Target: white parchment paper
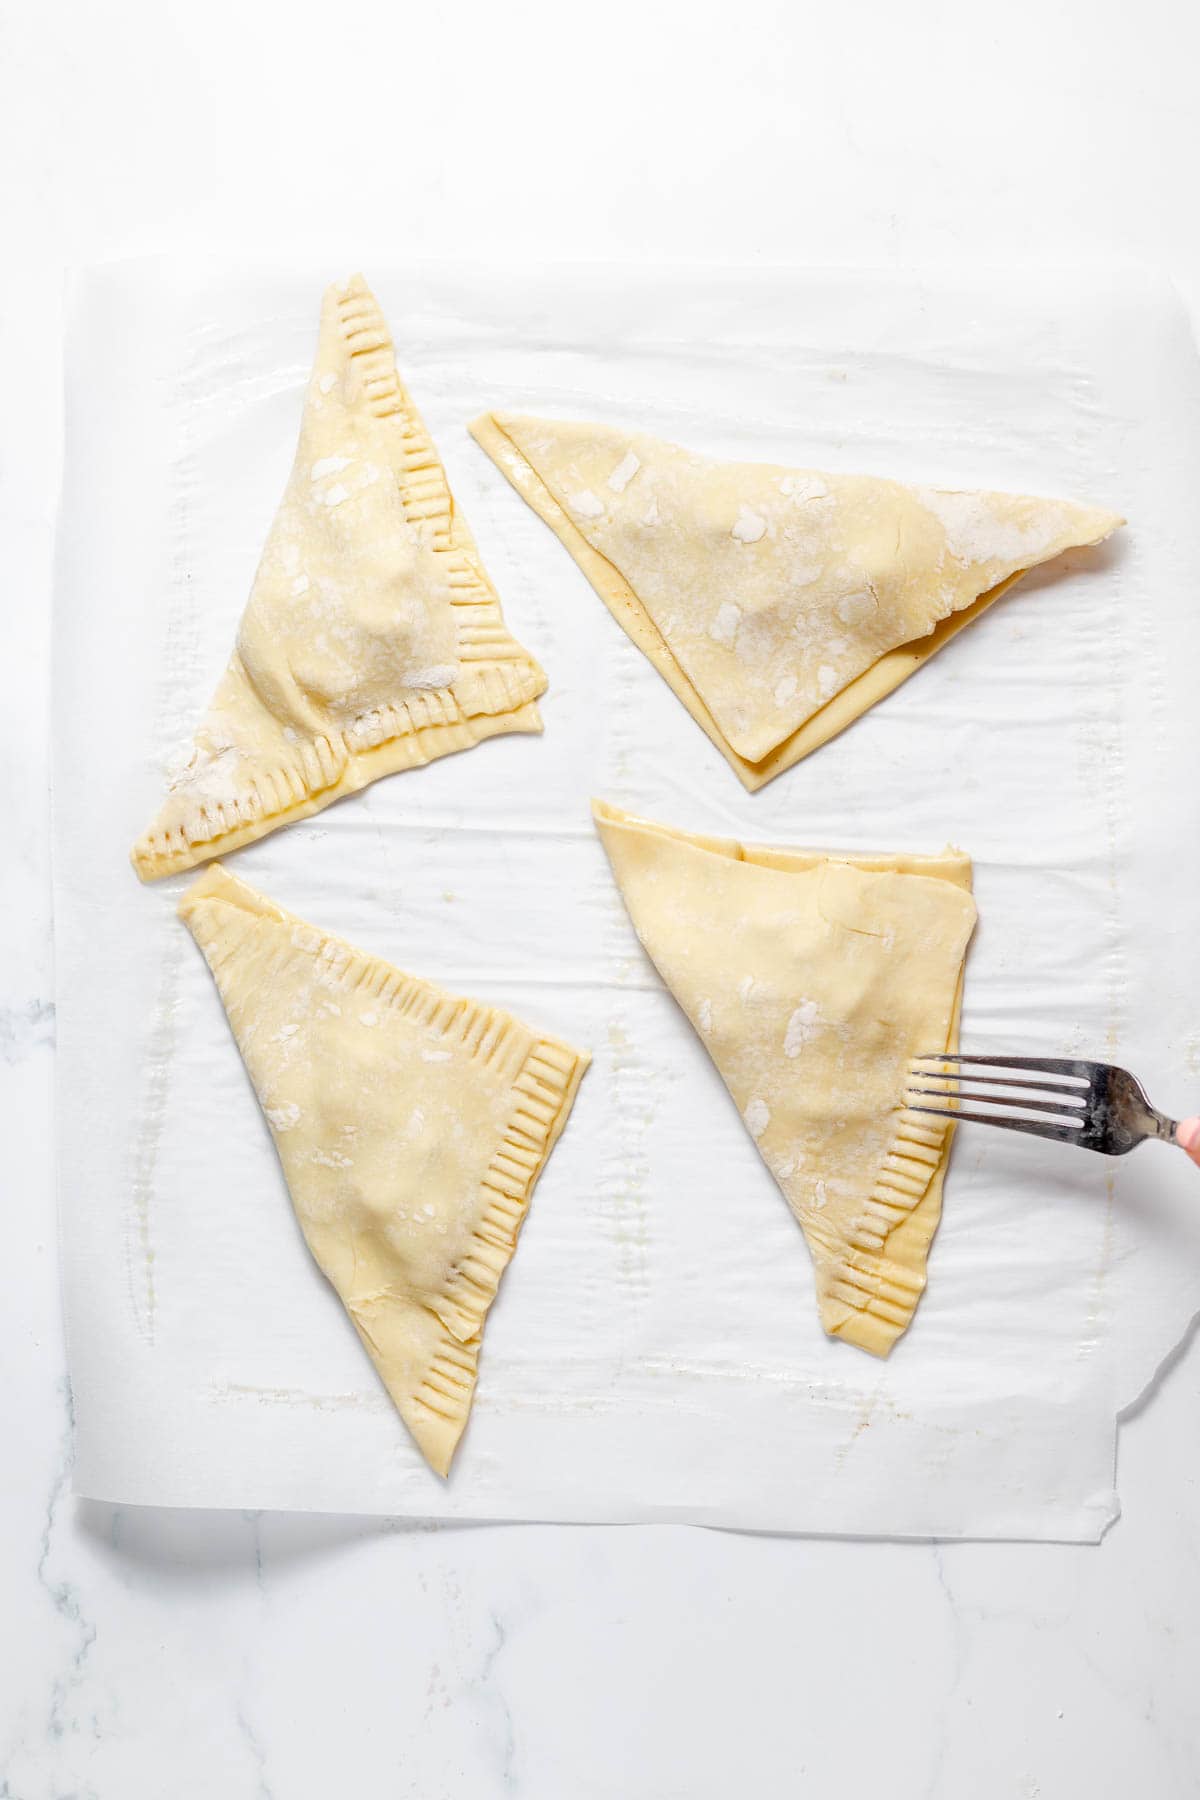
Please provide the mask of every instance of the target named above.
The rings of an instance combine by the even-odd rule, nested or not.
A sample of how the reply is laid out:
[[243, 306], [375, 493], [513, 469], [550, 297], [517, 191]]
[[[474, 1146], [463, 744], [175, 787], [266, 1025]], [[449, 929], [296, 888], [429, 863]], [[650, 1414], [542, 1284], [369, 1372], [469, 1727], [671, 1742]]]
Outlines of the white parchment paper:
[[[1195, 772], [1200, 371], [1184, 315], [1165, 285], [1132, 277], [1089, 285], [1052, 276], [916, 279], [818, 273], [366, 267], [392, 324], [402, 370], [437, 441], [515, 633], [548, 669], [544, 738], [499, 739], [368, 791], [234, 856], [230, 866], [291, 909], [451, 989], [499, 1002], [596, 1056], [487, 1325], [475, 1411], [448, 1484], [426, 1470], [302, 1243], [273, 1150], [205, 967], [173, 910], [186, 877], [142, 889], [126, 859], [221, 670], [292, 455], [322, 287], [341, 267], [258, 270], [138, 264], [93, 271], [75, 283], [68, 365], [68, 437], [56, 625], [55, 787], [61, 1224], [80, 1494], [127, 1502], [371, 1511], [465, 1519], [672, 1520], [804, 1532], [1096, 1539], [1114, 1515], [1115, 1422], [1200, 1307], [1200, 1187], [1179, 1153], [1150, 1145], [1119, 1164], [977, 1128], [960, 1132], [924, 1302], [887, 1364], [821, 1335], [805, 1246], [706, 1057], [635, 942], [588, 818], [592, 793], [680, 826], [793, 844], [934, 851], [953, 840], [974, 856], [981, 922], [968, 965], [963, 1041], [973, 1049], [1094, 1054], [1128, 1062], [1168, 1110], [1195, 1110], [1200, 1068], [1193, 914], [1199, 853], [1172, 793]], [[1129, 515], [1120, 539], [1031, 576], [907, 685], [830, 746], [751, 797], [614, 623], [567, 555], [465, 434], [466, 421], [487, 406], [626, 422], [719, 455], [1092, 499]]]

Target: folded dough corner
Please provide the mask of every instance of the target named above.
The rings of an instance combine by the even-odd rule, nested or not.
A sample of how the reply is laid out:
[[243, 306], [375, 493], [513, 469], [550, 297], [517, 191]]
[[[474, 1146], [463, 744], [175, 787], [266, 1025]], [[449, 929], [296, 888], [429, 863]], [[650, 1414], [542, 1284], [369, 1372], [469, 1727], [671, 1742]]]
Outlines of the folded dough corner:
[[306, 393], [296, 457], [239, 626], [234, 652], [195, 736], [191, 758], [170, 784], [162, 810], [132, 851], [133, 866], [144, 881], [174, 873], [252, 841], [380, 778], [471, 746], [496, 733], [540, 731], [536, 700], [547, 684], [540, 666], [511, 636], [464, 519], [454, 504], [440, 458], [399, 376], [386, 320], [362, 278], [357, 276], [324, 295], [315, 363]]
[[885, 479], [713, 460], [649, 435], [605, 425], [492, 413], [473, 422], [472, 434], [522, 496], [563, 542], [610, 610], [748, 787], [756, 789], [833, 737], [898, 686], [1030, 568], [1075, 547], [1098, 544], [1124, 521], [1094, 506], [1011, 494], [916, 488]]
[[179, 910], [212, 970], [233, 1033], [275, 1142], [299, 1223], [316, 1262], [337, 1291], [403, 1420], [432, 1468], [445, 1476], [471, 1410], [485, 1318], [517, 1241], [533, 1188], [565, 1124], [589, 1057], [495, 1008], [449, 994], [306, 924], [213, 863], [182, 897]]
[[802, 1229], [813, 1259], [820, 1320], [827, 1333], [884, 1356], [908, 1326], [924, 1287], [928, 1251], [938, 1223], [952, 1128], [906, 1109], [903, 1094], [912, 1057], [956, 1048], [965, 951], [976, 920], [969, 859], [952, 849], [939, 856], [871, 855], [773, 848], [685, 833], [596, 802], [595, 821], [637, 935], [715, 1064], [757, 1149]]

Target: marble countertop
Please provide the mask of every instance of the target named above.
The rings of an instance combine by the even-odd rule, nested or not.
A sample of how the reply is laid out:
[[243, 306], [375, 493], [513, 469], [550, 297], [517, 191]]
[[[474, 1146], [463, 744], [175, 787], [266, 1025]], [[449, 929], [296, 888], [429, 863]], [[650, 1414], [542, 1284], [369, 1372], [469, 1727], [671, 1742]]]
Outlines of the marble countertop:
[[7, 1455], [0, 1485], [0, 1800], [327, 1800], [354, 1792], [436, 1799], [671, 1800], [885, 1790], [896, 1800], [1193, 1795], [1200, 1786], [1200, 1561], [1194, 1517], [1200, 1479], [1200, 1357], [1185, 1343], [1120, 1431], [1121, 1519], [1099, 1548], [821, 1541], [669, 1528], [427, 1528], [357, 1518], [191, 1513], [100, 1506], [70, 1497], [70, 1407], [58, 1304], [52, 1169], [53, 980], [48, 891], [48, 616], [58, 464], [60, 294], [63, 265], [146, 249], [328, 242], [336, 268], [381, 240], [422, 255], [611, 256], [911, 265], [935, 262], [1152, 262], [1171, 270], [1195, 309], [1200, 290], [1192, 78], [1200, 21], [1180, 0], [1015, 3], [997, 15], [929, 0], [814, 10], [764, 0], [652, 10], [625, 0], [577, 16], [539, 0], [523, 8], [387, 9], [366, 22], [276, 0], [255, 9], [216, 0], [204, 9], [128, 4], [118, 26], [107, 9], [5, 9], [0, 134], [7, 185], [0, 290], [0, 511], [5, 577], [0, 616], [0, 797], [6, 829], [0, 916], [0, 1097], [7, 1148], [0, 1346]]

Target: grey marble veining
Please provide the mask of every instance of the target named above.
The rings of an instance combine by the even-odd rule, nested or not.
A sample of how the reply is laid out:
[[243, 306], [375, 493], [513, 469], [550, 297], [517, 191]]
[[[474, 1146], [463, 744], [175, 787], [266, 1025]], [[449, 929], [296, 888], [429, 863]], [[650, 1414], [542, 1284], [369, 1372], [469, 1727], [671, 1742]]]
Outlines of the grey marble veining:
[[17, 1006], [0, 1007], [0, 1059], [9, 1064], [16, 1063], [44, 1046], [52, 1046], [54, 1039], [54, 1002], [45, 995], [34, 997]]

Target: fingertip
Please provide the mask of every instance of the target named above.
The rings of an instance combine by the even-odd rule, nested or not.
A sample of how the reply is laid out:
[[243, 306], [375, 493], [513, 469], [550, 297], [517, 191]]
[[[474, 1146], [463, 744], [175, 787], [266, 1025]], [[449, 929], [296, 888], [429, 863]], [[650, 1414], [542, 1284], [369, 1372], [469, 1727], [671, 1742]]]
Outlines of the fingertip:
[[1192, 1117], [1178, 1122], [1176, 1129], [1176, 1138], [1181, 1147], [1191, 1156], [1195, 1157], [1200, 1150], [1200, 1117]]

